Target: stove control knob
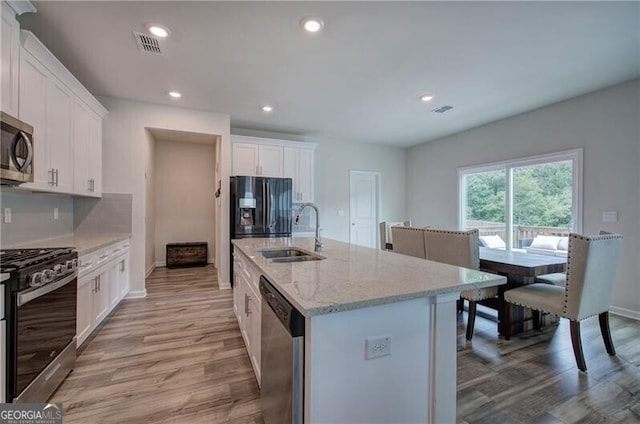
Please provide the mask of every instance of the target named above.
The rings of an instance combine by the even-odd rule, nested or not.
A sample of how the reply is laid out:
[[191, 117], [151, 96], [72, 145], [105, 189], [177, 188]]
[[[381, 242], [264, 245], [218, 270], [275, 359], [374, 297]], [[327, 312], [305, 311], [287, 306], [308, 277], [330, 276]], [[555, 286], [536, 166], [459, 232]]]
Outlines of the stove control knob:
[[57, 277], [66, 273], [66, 266], [59, 264], [58, 264], [53, 267], [53, 272]]
[[31, 275], [31, 278], [29, 284], [30, 287], [39, 287], [43, 285], [44, 284], [42, 272], [36, 272]]
[[79, 262], [77, 258], [75, 258], [71, 261], [72, 263], [72, 268], [70, 269], [75, 270], [78, 268]]
[[48, 283], [54, 280], [56, 274], [53, 270], [49, 269], [42, 271], [43, 277], [43, 283]]

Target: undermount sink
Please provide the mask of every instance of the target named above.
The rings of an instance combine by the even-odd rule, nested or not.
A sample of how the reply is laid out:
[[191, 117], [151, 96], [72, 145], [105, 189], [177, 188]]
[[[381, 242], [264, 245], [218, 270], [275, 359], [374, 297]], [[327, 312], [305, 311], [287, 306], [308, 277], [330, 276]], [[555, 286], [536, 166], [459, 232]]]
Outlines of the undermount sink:
[[281, 263], [312, 261], [324, 259], [323, 257], [298, 248], [287, 247], [285, 248], [266, 248], [257, 250], [262, 256], [268, 259], [272, 262]]

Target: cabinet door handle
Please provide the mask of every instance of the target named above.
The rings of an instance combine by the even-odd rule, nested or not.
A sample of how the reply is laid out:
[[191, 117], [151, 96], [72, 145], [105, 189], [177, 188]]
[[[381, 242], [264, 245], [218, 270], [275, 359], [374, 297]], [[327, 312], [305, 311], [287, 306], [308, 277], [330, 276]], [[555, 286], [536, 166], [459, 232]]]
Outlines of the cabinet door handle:
[[259, 175], [259, 167], [256, 165], [255, 169], [256, 175]]
[[97, 278], [97, 290], [100, 291], [101, 291], [101, 278], [99, 275]]
[[54, 186], [55, 184], [54, 176], [55, 174], [55, 169], [53, 168], [47, 173], [50, 173], [50, 178], [49, 185]]
[[93, 288], [92, 291], [93, 293], [97, 293], [98, 289], [97, 288], [97, 277], [96, 277], [92, 280], [93, 284]]
[[249, 295], [245, 294], [244, 293], [245, 301], [245, 315], [248, 317], [251, 312], [249, 306], [250, 299], [251, 299]]
[[55, 169], [55, 186], [59, 186], [59, 169]]

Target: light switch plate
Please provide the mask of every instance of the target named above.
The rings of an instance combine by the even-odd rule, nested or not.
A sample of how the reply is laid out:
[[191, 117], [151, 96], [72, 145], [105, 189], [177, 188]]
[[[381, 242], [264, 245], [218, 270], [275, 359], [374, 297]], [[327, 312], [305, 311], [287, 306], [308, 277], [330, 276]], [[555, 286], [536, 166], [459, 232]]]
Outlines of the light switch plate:
[[618, 212], [616, 211], [606, 211], [602, 212], [602, 222], [618, 222]]
[[59, 218], [59, 210], [56, 206], [53, 211], [53, 216], [54, 220], [58, 220]]
[[4, 208], [4, 223], [11, 223], [12, 219], [11, 212], [11, 208]]

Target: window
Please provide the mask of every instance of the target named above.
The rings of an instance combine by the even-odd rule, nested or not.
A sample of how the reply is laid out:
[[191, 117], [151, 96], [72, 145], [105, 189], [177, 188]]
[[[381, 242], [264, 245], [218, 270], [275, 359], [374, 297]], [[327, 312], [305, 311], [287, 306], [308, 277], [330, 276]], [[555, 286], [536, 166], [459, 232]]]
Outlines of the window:
[[482, 244], [488, 247], [527, 251], [537, 235], [566, 237], [569, 232], [582, 232], [582, 215], [581, 190], [582, 182], [582, 148], [568, 151], [476, 166], [459, 168], [459, 227], [465, 229], [479, 228]]

